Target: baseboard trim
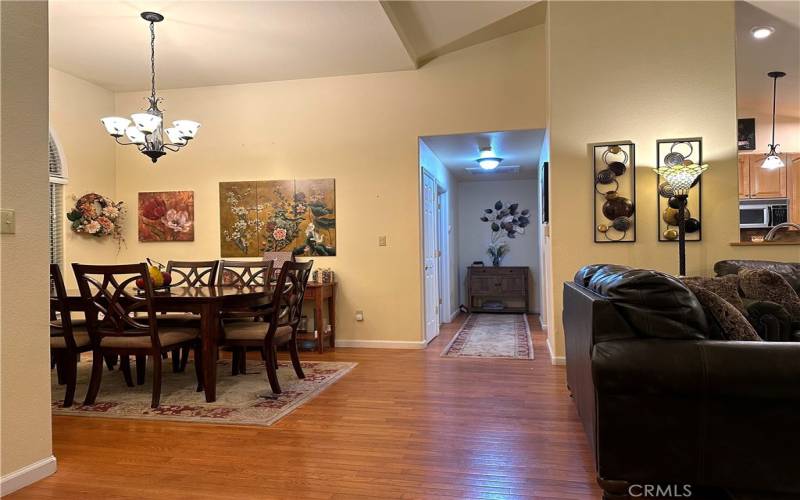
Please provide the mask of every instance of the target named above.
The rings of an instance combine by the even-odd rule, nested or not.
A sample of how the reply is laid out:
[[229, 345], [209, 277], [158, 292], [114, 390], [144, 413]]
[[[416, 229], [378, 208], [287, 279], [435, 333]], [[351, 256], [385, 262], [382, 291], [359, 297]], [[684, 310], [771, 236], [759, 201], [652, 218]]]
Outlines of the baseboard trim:
[[5, 475], [0, 478], [0, 496], [5, 496], [47, 477], [55, 473], [57, 469], [57, 462], [55, 457], [52, 455], [44, 459], [38, 461]]
[[427, 345], [427, 341], [396, 341], [374, 340], [342, 339], [336, 339], [336, 347], [378, 348], [385, 349], [424, 349]]
[[553, 348], [551, 342], [551, 338], [549, 335], [546, 340], [546, 343], [551, 360], [551, 365], [566, 365], [566, 360], [564, 356], [555, 356]]

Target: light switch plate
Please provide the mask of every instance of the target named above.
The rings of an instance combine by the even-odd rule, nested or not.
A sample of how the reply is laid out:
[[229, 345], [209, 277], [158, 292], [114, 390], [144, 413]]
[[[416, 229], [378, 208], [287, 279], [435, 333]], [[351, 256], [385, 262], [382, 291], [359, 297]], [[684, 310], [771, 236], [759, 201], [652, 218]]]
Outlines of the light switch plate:
[[15, 234], [15, 211], [12, 209], [0, 209], [0, 234]]
[[379, 236], [378, 241], [379, 246], [387, 246], [387, 237], [385, 236]]

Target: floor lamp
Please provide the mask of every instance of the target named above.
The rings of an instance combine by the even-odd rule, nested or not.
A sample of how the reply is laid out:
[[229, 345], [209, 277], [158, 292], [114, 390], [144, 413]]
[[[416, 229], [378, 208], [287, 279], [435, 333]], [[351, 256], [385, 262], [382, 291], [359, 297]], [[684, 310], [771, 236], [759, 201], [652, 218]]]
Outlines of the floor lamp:
[[701, 165], [687, 162], [655, 168], [655, 172], [666, 180], [672, 191], [673, 196], [679, 201], [678, 216], [678, 220], [679, 234], [678, 238], [679, 248], [679, 276], [686, 276], [686, 262], [685, 249], [686, 235], [685, 224], [686, 220], [685, 213], [689, 191], [697, 178], [710, 167], [706, 164]]

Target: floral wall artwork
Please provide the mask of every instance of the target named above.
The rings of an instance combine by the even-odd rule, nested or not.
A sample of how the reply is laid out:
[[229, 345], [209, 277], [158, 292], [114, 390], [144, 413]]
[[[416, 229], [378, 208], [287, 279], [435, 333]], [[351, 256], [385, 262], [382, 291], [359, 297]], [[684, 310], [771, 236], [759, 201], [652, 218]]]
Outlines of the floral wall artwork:
[[90, 193], [75, 199], [75, 206], [67, 214], [71, 229], [75, 232], [95, 237], [103, 237], [110, 236], [122, 243], [123, 238], [121, 224], [125, 209], [122, 202], [115, 202], [109, 198], [95, 193]]
[[138, 237], [141, 242], [194, 241], [194, 191], [171, 191], [169, 192], [139, 192], [138, 197]]
[[259, 257], [266, 251], [290, 251], [295, 255], [336, 256], [335, 179], [310, 179], [305, 180], [220, 182], [220, 205], [221, 257]]

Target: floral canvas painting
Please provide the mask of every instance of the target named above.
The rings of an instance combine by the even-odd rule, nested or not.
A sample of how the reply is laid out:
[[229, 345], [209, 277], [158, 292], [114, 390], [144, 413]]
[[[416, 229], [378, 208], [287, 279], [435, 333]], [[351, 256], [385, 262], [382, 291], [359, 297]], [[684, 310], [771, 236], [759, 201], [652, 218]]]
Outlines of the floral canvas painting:
[[171, 191], [169, 192], [139, 192], [138, 197], [138, 238], [140, 242], [194, 241], [194, 191]]
[[309, 179], [311, 180], [220, 182], [220, 209], [221, 257], [259, 257], [266, 251], [290, 251], [295, 255], [336, 256], [335, 179]]

